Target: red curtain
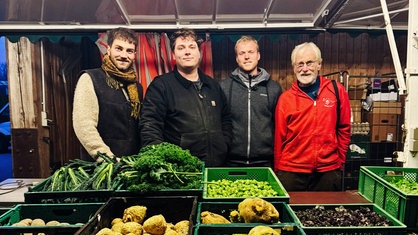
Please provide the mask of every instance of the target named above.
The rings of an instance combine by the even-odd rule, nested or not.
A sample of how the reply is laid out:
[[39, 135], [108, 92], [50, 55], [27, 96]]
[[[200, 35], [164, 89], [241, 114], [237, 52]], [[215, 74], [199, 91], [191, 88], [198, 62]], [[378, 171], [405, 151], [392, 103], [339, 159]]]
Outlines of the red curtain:
[[213, 78], [213, 74], [212, 57], [212, 47], [210, 39], [208, 35], [206, 37], [206, 41], [205, 41], [202, 43], [200, 48], [201, 52], [201, 60], [200, 67], [203, 72]]
[[[138, 75], [138, 79], [144, 89], [144, 94], [150, 82], [157, 76], [169, 72], [174, 68], [175, 62], [171, 50], [169, 38], [166, 33], [137, 33], [138, 39], [138, 43], [135, 63], [135, 67]], [[201, 44], [201, 57], [200, 69], [209, 76], [213, 77], [212, 53], [211, 43], [208, 34], [206, 37], [206, 41]], [[107, 44], [107, 37], [106, 33], [99, 33], [99, 37], [96, 43], [100, 51], [102, 56], [106, 53], [108, 45]]]

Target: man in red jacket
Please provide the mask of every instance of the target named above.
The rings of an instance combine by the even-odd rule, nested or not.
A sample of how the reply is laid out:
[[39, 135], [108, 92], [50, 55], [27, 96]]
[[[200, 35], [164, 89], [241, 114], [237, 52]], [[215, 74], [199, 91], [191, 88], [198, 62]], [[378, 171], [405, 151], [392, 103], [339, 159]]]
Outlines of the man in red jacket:
[[348, 95], [343, 86], [337, 82], [338, 96], [331, 80], [318, 75], [322, 64], [321, 51], [313, 42], [301, 44], [295, 47], [291, 55], [291, 61], [297, 80], [292, 85], [290, 89], [286, 91], [280, 96], [276, 109], [275, 119], [274, 169], [279, 179], [287, 191], [337, 191], [342, 190], [342, 173], [350, 140], [350, 105]]

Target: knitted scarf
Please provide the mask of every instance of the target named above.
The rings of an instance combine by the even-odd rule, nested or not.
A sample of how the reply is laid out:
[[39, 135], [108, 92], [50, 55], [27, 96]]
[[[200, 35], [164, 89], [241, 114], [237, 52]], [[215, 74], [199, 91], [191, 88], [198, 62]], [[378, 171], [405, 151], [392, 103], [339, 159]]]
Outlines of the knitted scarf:
[[103, 69], [107, 76], [106, 77], [107, 84], [111, 87], [115, 89], [126, 87], [132, 110], [131, 111], [131, 117], [137, 119], [139, 115], [140, 103], [137, 85], [136, 84], [136, 73], [132, 65], [127, 72], [121, 72], [114, 64], [111, 60], [109, 54], [105, 54], [103, 59], [101, 68]]

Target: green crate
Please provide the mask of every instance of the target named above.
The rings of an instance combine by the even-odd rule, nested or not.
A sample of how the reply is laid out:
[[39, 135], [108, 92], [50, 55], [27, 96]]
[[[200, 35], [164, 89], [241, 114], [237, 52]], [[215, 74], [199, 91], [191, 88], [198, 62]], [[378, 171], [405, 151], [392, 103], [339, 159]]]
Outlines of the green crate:
[[[245, 168], [234, 167], [230, 168], [206, 168], [204, 172], [204, 182], [209, 182], [215, 180], [220, 180], [224, 179], [233, 181], [238, 180], [255, 179], [255, 180], [268, 182], [271, 186], [279, 195], [272, 197], [264, 197], [262, 198], [268, 201], [280, 201], [289, 202], [290, 197], [288, 193], [283, 186], [271, 168], [267, 167], [251, 167]], [[203, 188], [203, 200], [212, 201], [239, 201], [245, 199], [242, 197], [228, 197], [220, 198], [208, 197], [208, 188], [206, 183]], [[258, 195], [254, 195], [255, 198]]]
[[[20, 235], [23, 234], [35, 234], [42, 233], [50, 235], [72, 235], [81, 228], [83, 224], [87, 224], [92, 217], [103, 204], [104, 203], [68, 203], [64, 204], [18, 204], [0, 216], [0, 234]], [[71, 224], [66, 226], [38, 226], [34, 227], [16, 226], [11, 225], [18, 222], [21, 220], [27, 218], [33, 219], [40, 218], [47, 222], [52, 220], [56, 220], [60, 222], [65, 222]]]
[[[381, 226], [357, 227], [353, 226], [343, 227], [313, 227], [303, 226], [299, 219], [296, 215], [296, 221], [298, 225], [303, 229], [306, 234], [311, 235], [402, 235], [406, 234], [407, 230], [407, 226], [397, 219], [389, 214], [381, 208], [376, 205], [372, 203], [364, 203], [362, 204], [328, 204], [320, 205], [327, 209], [331, 209], [341, 206], [348, 209], [356, 209], [360, 207], [367, 207], [371, 209], [379, 214], [384, 216], [394, 224], [391, 226]], [[290, 204], [290, 207], [293, 212], [313, 208], [318, 205], [298, 204]]]
[[389, 167], [369, 166], [361, 166], [360, 169], [358, 191], [362, 196], [374, 203], [405, 224], [409, 229], [418, 230], [418, 194], [407, 194], [394, 186], [387, 181], [390, 177], [401, 177], [404, 179], [412, 180], [418, 182], [418, 168]]
[[189, 228], [190, 226], [189, 235], [193, 234], [194, 223], [196, 219], [197, 203], [197, 196], [172, 196], [170, 197], [156, 196], [154, 197], [112, 197], [100, 208], [98, 210], [91, 220], [75, 233], [75, 235], [90, 235], [95, 234], [103, 228], [111, 228], [111, 221], [115, 218], [122, 218], [124, 210], [130, 206], [139, 205], [147, 207], [147, 210], [145, 220], [151, 216], [160, 214], [163, 215], [166, 221], [174, 224], [182, 220], [189, 220]]
[[198, 207], [197, 213], [195, 234], [213, 235], [218, 234], [226, 234], [247, 233], [252, 228], [258, 225], [265, 225], [270, 226], [277, 230], [279, 230], [284, 234], [304, 234], [298, 228], [296, 221], [296, 217], [292, 211], [287, 203], [281, 201], [269, 202], [276, 208], [279, 213], [279, 219], [280, 223], [271, 224], [255, 223], [241, 223], [219, 224], [201, 224], [200, 214], [205, 211], [209, 211], [221, 215], [227, 219], [229, 219], [229, 215], [231, 211], [238, 209], [239, 202], [224, 201], [224, 202], [217, 201], [217, 202], [204, 202], [199, 202]]
[[[208, 226], [197, 226], [194, 230], [194, 235], [247, 235], [249, 232], [253, 227], [247, 226], [236, 226], [232, 227], [228, 226], [218, 226], [214, 227]], [[306, 234], [303, 229], [297, 226], [291, 225], [266, 225], [270, 227], [271, 227], [280, 234], [283, 235], [306, 235]]]

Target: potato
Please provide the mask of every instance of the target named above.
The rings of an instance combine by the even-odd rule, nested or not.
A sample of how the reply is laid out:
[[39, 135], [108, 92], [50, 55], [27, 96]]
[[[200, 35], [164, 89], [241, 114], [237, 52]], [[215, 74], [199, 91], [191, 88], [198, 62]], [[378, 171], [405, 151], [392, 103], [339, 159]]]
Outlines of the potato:
[[46, 226], [54, 226], [61, 225], [59, 221], [53, 220], [52, 221], [48, 221], [46, 224]]
[[40, 218], [37, 218], [33, 220], [31, 224], [31, 226], [45, 226], [45, 222], [44, 220]]
[[152, 216], [144, 221], [143, 226], [143, 228], [145, 231], [154, 235], [162, 235], [165, 233], [167, 226], [166, 220], [165, 219], [163, 215], [159, 214], [160, 215], [156, 215]]

